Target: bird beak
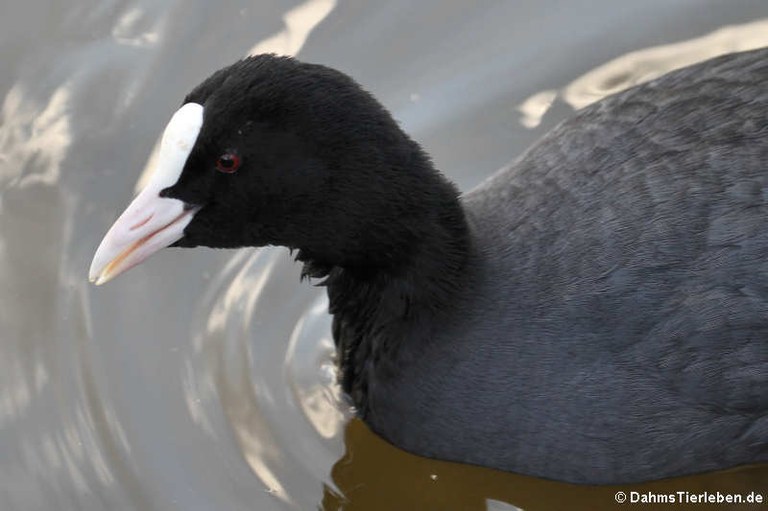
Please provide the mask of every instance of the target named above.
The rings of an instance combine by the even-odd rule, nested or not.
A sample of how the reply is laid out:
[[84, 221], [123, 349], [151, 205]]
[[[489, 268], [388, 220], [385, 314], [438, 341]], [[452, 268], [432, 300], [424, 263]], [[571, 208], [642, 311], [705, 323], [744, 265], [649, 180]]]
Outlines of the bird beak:
[[89, 280], [97, 285], [104, 284], [116, 276], [141, 263], [151, 255], [181, 239], [185, 229], [197, 210], [185, 208], [185, 204], [179, 200], [159, 197], [157, 193], [149, 194], [143, 191], [129, 206], [108, 231], [98, 248], [91, 264], [89, 275]]
[[160, 192], [177, 182], [199, 133], [203, 118], [203, 106], [188, 102], [175, 113], [164, 132], [157, 160], [157, 165], [150, 180], [145, 187], [110, 228], [96, 251], [89, 272], [89, 280], [97, 285], [104, 284], [116, 276], [139, 264], [156, 252], [183, 238], [185, 228], [192, 220], [199, 208], [190, 207], [181, 200], [160, 196]]

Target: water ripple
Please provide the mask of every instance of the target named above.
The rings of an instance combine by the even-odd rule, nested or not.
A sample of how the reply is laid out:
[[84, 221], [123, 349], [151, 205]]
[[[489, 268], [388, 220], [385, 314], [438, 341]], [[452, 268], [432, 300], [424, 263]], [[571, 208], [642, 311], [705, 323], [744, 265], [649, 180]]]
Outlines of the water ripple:
[[[739, 25], [726, 26], [703, 36], [675, 43], [646, 48], [628, 53], [610, 61], [576, 78], [561, 91], [562, 100], [575, 109], [580, 109], [607, 96], [659, 77], [671, 71], [729, 53], [759, 48], [768, 45], [768, 18]], [[528, 128], [537, 127], [557, 96], [557, 92], [548, 90], [533, 94], [517, 108], [522, 115], [521, 124]]]
[[[240, 251], [211, 282], [199, 308], [198, 319], [193, 327], [194, 355], [185, 362], [183, 375], [187, 406], [192, 419], [211, 436], [217, 429], [213, 424], [225, 424], [252, 473], [263, 483], [263, 489], [289, 509], [304, 509], [287, 487], [299, 480], [313, 478], [319, 491], [341, 449], [341, 430], [345, 420], [344, 408], [335, 376], [327, 303], [322, 290], [303, 292], [286, 285], [285, 278], [293, 278], [299, 288], [298, 268], [283, 248]], [[290, 333], [283, 343], [267, 341]]]

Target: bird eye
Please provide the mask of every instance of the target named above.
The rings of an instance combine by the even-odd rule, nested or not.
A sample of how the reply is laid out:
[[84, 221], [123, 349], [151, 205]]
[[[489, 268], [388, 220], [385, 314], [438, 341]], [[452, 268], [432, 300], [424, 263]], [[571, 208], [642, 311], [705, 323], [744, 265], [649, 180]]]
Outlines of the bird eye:
[[238, 155], [232, 152], [228, 152], [221, 155], [217, 160], [216, 164], [216, 168], [219, 172], [226, 173], [233, 173], [239, 168], [240, 164], [240, 159]]

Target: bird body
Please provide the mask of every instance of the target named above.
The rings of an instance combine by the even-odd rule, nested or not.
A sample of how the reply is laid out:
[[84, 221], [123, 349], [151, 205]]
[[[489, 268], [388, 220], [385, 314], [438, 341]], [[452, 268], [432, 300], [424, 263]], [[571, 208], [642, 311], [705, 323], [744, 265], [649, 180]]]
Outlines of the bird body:
[[[645, 480], [768, 460], [768, 87], [768, 50], [720, 58], [678, 71], [590, 106], [562, 124], [512, 164], [463, 197], [473, 251], [466, 270], [473, 276], [465, 280], [452, 313], [456, 327], [441, 322], [430, 336], [427, 353], [418, 353], [375, 401], [399, 405], [373, 416], [371, 426], [398, 445], [431, 455], [574, 482], [617, 483]], [[402, 349], [424, 343], [410, 338]], [[405, 428], [401, 417], [416, 418]]]
[[[205, 106], [203, 126], [177, 183], [159, 193], [163, 200], [181, 201], [195, 214], [174, 245], [227, 247], [278, 244], [297, 249], [307, 276], [325, 279], [339, 355], [342, 386], [373, 430], [396, 445], [418, 454], [565, 481], [598, 484], [635, 482], [768, 461], [768, 86], [768, 48], [720, 57], [671, 73], [588, 106], [550, 132], [514, 162], [462, 197], [378, 103], [342, 73], [271, 56], [253, 57], [217, 72], [192, 92], [185, 101]], [[236, 173], [211, 170], [221, 153], [244, 163]], [[98, 254], [91, 275], [103, 275], [104, 261], [123, 256]]]

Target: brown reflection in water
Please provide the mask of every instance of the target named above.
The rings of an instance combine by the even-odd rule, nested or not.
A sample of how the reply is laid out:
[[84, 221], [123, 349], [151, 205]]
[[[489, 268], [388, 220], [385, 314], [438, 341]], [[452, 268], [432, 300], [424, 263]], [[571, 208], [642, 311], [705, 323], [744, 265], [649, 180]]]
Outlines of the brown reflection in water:
[[346, 453], [332, 469], [332, 478], [340, 493], [326, 486], [321, 507], [322, 511], [485, 511], [487, 498], [509, 503], [527, 511], [553, 510], [558, 511], [629, 509], [635, 510], [656, 509], [746, 509], [755, 510], [768, 508], [768, 504], [719, 505], [715, 504], [619, 504], [614, 500], [617, 491], [664, 494], [686, 491], [692, 493], [706, 492], [728, 494], [757, 492], [768, 499], [768, 464], [633, 485], [601, 486], [586, 486], [562, 483], [483, 468], [433, 460], [413, 455], [391, 445], [371, 432], [361, 420], [354, 419], [347, 425], [345, 433]]

